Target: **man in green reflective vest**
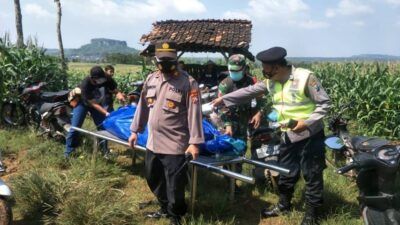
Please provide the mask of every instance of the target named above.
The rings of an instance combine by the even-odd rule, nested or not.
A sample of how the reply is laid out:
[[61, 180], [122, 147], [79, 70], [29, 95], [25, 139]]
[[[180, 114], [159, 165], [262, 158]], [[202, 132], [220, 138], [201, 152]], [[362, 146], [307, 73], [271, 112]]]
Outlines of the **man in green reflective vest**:
[[218, 98], [213, 101], [214, 107], [223, 103], [228, 106], [248, 103], [252, 99], [260, 95], [269, 93], [272, 99], [273, 104], [273, 108], [278, 114], [277, 122], [281, 124], [281, 128], [284, 133], [279, 155], [278, 160], [281, 166], [285, 167], [291, 170], [291, 175], [280, 175], [278, 184], [279, 190], [279, 202], [274, 207], [261, 210], [261, 216], [265, 218], [277, 216], [290, 212], [291, 208], [291, 200], [293, 196], [295, 186], [302, 172], [306, 185], [306, 189], [305, 196], [307, 209], [301, 225], [318, 224], [321, 217], [320, 209], [323, 203], [323, 171], [326, 167], [325, 162], [324, 131], [323, 118], [327, 113], [330, 107], [330, 99], [318, 80], [311, 71], [301, 68], [296, 68], [288, 64], [285, 58], [286, 54], [286, 49], [279, 47], [274, 47], [257, 54], [256, 58], [262, 62], [263, 74], [267, 79], [254, 85], [241, 89]]

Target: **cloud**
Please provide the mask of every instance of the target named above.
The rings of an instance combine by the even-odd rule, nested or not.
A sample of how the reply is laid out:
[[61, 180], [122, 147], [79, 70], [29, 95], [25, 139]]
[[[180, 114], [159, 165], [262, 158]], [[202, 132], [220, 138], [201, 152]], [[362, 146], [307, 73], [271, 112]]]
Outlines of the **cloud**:
[[314, 20], [310, 18], [310, 7], [302, 0], [288, 0], [284, 1], [278, 0], [250, 0], [247, 7], [242, 10], [232, 11], [227, 11], [223, 14], [223, 18], [238, 19], [250, 19], [257, 23], [262, 23], [265, 25], [271, 25], [290, 26], [298, 28], [311, 29], [319, 29], [329, 27], [329, 24], [326, 22]]
[[305, 21], [300, 21], [296, 22], [296, 26], [297, 25], [302, 28], [309, 29], [316, 29], [325, 28], [331, 26], [327, 23], [322, 21], [307, 20]]
[[227, 11], [224, 13], [223, 14], [222, 18], [227, 19], [245, 19], [249, 20], [252, 18], [249, 15], [244, 12], [232, 11]]
[[386, 2], [392, 5], [393, 5], [397, 6], [395, 7], [400, 6], [400, 0], [386, 0]]
[[355, 21], [352, 23], [354, 26], [363, 27], [366, 25], [364, 21]]
[[267, 18], [272, 19], [272, 18], [292, 16], [309, 10], [309, 6], [301, 0], [288, 0], [284, 1], [280, 0], [250, 0], [249, 5], [248, 14], [258, 18]]
[[194, 13], [198, 14], [199, 13], [203, 13], [207, 11], [207, 10], [204, 4], [198, 0], [174, 0], [173, 3], [174, 8], [178, 11], [182, 13]]
[[91, 17], [95, 16], [97, 20], [111, 20], [115, 22], [132, 23], [133, 21], [147, 19], [159, 19], [167, 16], [171, 17], [171, 16], [175, 17], [182, 14], [199, 14], [207, 11], [205, 5], [198, 0], [175, 0], [171, 1], [155, 0], [147, 0], [143, 1], [135, 0], [91, 0], [84, 1], [78, 0], [69, 0], [64, 3], [66, 9], [73, 13], [77, 7], [80, 9], [78, 13], [84, 11], [87, 15], [85, 16]]
[[358, 0], [341, 0], [339, 3], [337, 8], [331, 9], [333, 8], [328, 8], [325, 13], [326, 17], [330, 18], [334, 17], [338, 15], [343, 15], [347, 16], [354, 15], [366, 14], [370, 14], [374, 13], [374, 11], [372, 7]]
[[54, 15], [45, 9], [41, 6], [37, 4], [33, 3], [29, 3], [23, 6], [23, 14], [31, 15], [32, 16], [38, 18], [51, 18], [56, 16]]

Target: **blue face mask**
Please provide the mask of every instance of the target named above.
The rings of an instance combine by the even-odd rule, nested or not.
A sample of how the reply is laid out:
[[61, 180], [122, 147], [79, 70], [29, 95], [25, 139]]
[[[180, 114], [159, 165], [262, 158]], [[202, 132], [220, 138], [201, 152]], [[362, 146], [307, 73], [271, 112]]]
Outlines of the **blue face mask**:
[[240, 81], [243, 77], [243, 71], [229, 71], [229, 75], [233, 81]]

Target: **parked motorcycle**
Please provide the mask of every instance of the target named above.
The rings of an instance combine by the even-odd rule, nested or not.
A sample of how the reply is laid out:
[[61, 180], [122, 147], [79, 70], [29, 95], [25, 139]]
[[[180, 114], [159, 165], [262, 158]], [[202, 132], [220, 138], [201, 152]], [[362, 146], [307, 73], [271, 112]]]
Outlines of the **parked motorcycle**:
[[[294, 128], [297, 124], [297, 120], [291, 120], [286, 124], [281, 124], [277, 122], [277, 115], [276, 111], [273, 111], [267, 115], [268, 127], [261, 127], [252, 131], [251, 134], [251, 147], [252, 159], [273, 164], [278, 164], [278, 158], [280, 151], [280, 145], [284, 142], [285, 136], [285, 132], [282, 132], [281, 127], [285, 126], [289, 128]], [[256, 168], [253, 172], [255, 177], [260, 182], [266, 181], [267, 183], [273, 190], [278, 191], [278, 183], [279, 173], [275, 171], [261, 168]]]
[[137, 105], [139, 101], [143, 86], [144, 82], [142, 81], [138, 81], [134, 82], [130, 85], [134, 88], [127, 94], [128, 104], [132, 105]]
[[204, 84], [200, 84], [199, 86], [201, 98], [202, 110], [203, 117], [205, 118], [213, 124], [217, 129], [222, 130], [223, 128], [223, 123], [220, 117], [217, 112], [218, 109], [215, 109], [211, 104], [212, 100], [216, 99], [218, 96], [218, 86], [208, 87]]
[[[278, 124], [269, 123], [271, 124], [267, 127], [263, 127], [255, 130], [251, 133], [251, 149], [252, 159], [273, 164], [278, 164], [279, 149], [281, 142], [281, 137], [282, 133]], [[278, 190], [278, 185], [277, 185], [279, 173], [275, 171], [270, 170], [258, 167], [253, 170], [254, 177], [256, 177], [256, 182], [262, 184], [267, 183], [268, 186], [274, 190]]]
[[64, 138], [68, 132], [70, 125], [70, 115], [72, 110], [67, 99], [69, 91], [49, 92], [43, 92], [42, 89], [46, 86], [46, 82], [41, 82], [29, 84], [29, 76], [20, 84], [15, 87], [15, 91], [18, 97], [18, 100], [6, 100], [2, 103], [1, 112], [1, 120], [6, 124], [12, 126], [30, 125], [37, 129], [41, 130], [41, 134], [47, 134], [52, 137], [64, 139]]
[[360, 212], [365, 224], [372, 225], [378, 224], [381, 225], [396, 225], [400, 224], [400, 195], [396, 192], [398, 183], [398, 173], [400, 166], [400, 146], [391, 144], [386, 140], [378, 138], [361, 136], [351, 136], [347, 129], [347, 121], [341, 117], [343, 113], [351, 104], [341, 106], [338, 114], [332, 118], [329, 124], [329, 128], [334, 134], [325, 140], [325, 144], [331, 149], [339, 152], [348, 157], [348, 164], [338, 169], [336, 173], [344, 174], [352, 170], [356, 171], [355, 175], [359, 192], [358, 200], [360, 205]]
[[[10, 189], [4, 181], [0, 178], [0, 225], [10, 225], [12, 222], [12, 210], [10, 202], [10, 199], [12, 195], [12, 193]], [[0, 174], [4, 173], [5, 169], [3, 164], [1, 160], [1, 151], [0, 154]]]

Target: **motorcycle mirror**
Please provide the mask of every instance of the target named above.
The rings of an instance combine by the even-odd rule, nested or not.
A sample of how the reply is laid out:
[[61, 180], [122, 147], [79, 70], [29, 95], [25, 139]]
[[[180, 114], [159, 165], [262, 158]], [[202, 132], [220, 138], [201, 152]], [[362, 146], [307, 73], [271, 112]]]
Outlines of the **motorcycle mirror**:
[[205, 85], [204, 84], [200, 84], [199, 87], [201, 89], [203, 89]]
[[137, 81], [133, 83], [133, 86], [140, 86], [144, 84], [144, 82], [142, 81]]
[[210, 89], [213, 91], [214, 91], [218, 90], [218, 86], [214, 86]]
[[343, 142], [342, 141], [339, 137], [333, 136], [332, 137], [328, 137], [324, 142], [326, 146], [329, 146], [327, 147], [333, 150], [341, 150], [344, 146]]

